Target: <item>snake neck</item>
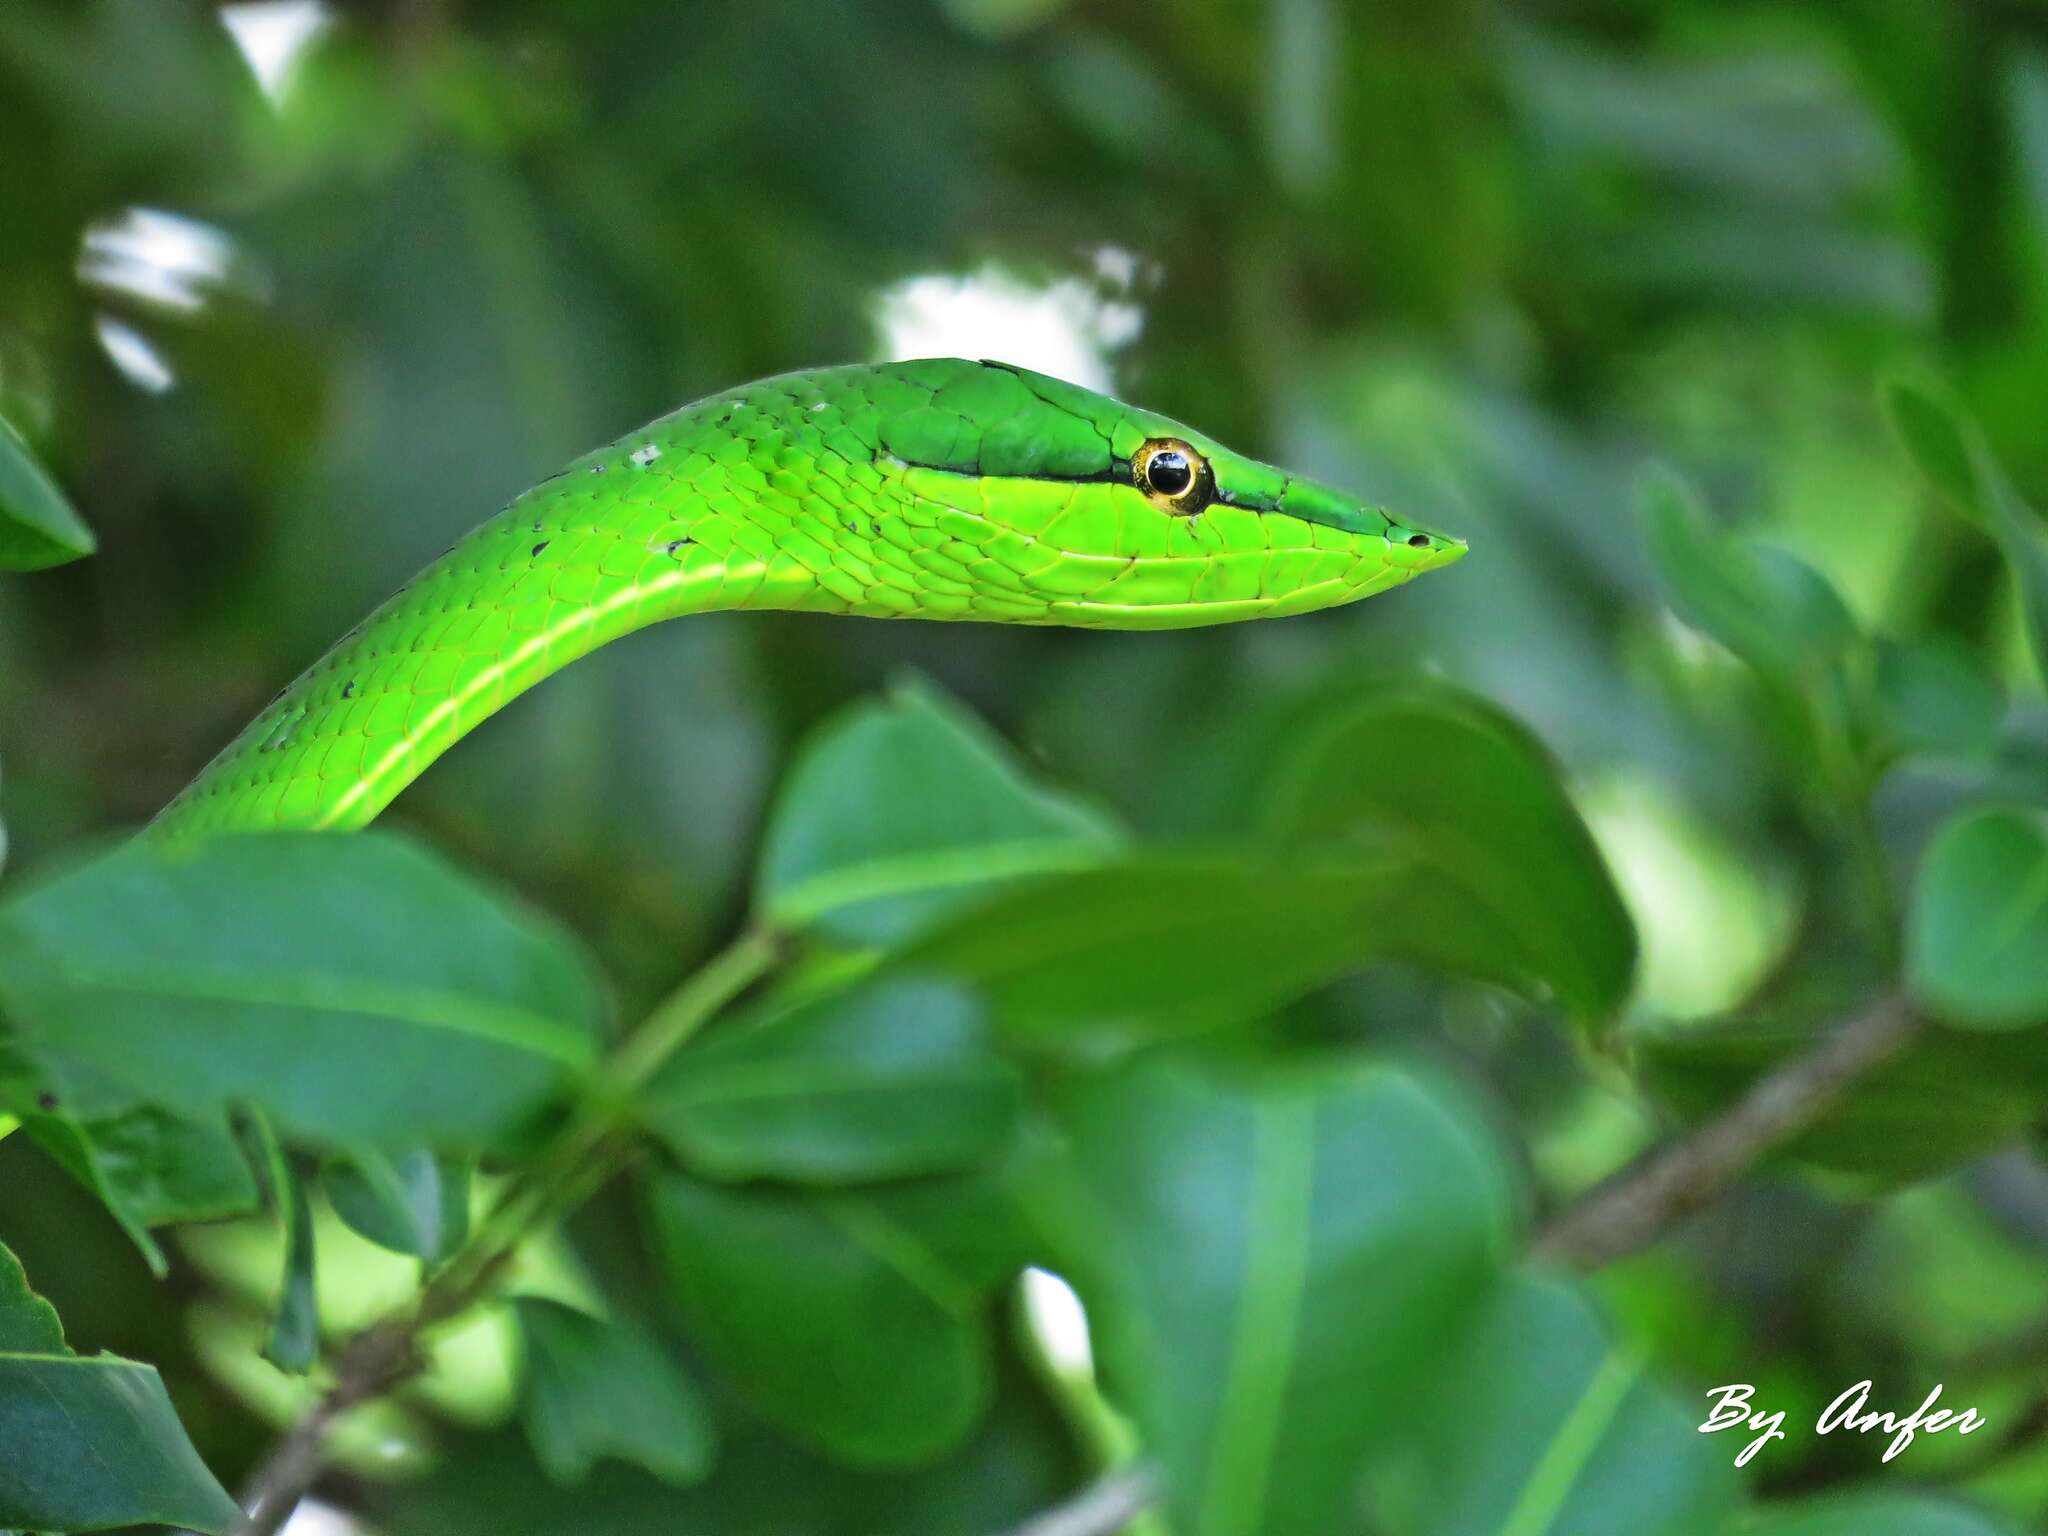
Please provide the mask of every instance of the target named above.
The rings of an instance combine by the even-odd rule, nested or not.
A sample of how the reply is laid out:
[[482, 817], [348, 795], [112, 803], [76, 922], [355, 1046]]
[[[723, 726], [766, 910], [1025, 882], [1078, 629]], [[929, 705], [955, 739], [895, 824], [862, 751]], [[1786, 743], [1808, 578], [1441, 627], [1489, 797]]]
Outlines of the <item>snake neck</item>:
[[[688, 614], [745, 606], [765, 585], [769, 563], [742, 556], [737, 560], [685, 543], [627, 571], [622, 541], [584, 535], [585, 555], [547, 560], [552, 545], [578, 536], [548, 528], [516, 505], [435, 563], [285, 689], [165, 810], [151, 830], [174, 835], [260, 829], [343, 829], [364, 826], [444, 752], [489, 716], [545, 678], [605, 643], [652, 623]], [[812, 582], [783, 576], [778, 583], [786, 600], [799, 600]], [[516, 545], [530, 563], [498, 561]]]
[[150, 832], [175, 837], [241, 830], [356, 828], [366, 824], [449, 747], [514, 698], [595, 648], [655, 622], [689, 614], [754, 607], [857, 612], [847, 593], [835, 592], [799, 557], [803, 540], [764, 528], [761, 501], [743, 485], [706, 492], [654, 471], [662, 458], [716, 447], [717, 440], [669, 422], [665, 448], [631, 439], [591, 456], [523, 496], [449, 550], [287, 687], [160, 815]]

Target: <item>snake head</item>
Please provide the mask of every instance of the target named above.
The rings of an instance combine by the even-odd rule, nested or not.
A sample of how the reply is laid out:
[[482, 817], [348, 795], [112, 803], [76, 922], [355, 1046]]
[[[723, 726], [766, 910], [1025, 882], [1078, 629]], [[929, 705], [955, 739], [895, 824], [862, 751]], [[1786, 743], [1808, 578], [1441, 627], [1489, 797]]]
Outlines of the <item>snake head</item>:
[[[1095, 627], [1176, 628], [1311, 611], [1359, 600], [1461, 559], [1467, 545], [1336, 490], [1234, 452], [1181, 423], [1071, 384], [1006, 364], [948, 359], [894, 365], [904, 382], [928, 393], [908, 409], [885, 414], [880, 423], [880, 451], [903, 468], [910, 491], [993, 526], [979, 546], [1003, 568], [988, 599], [1004, 619]], [[1025, 611], [1042, 600], [1042, 617]]]

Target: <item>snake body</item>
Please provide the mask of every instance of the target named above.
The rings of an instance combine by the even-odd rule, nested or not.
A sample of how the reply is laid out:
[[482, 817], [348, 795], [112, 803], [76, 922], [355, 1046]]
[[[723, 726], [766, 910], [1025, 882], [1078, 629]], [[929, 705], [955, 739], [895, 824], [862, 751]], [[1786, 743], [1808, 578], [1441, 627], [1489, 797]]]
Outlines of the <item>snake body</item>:
[[699, 400], [577, 460], [468, 534], [289, 685], [160, 816], [157, 833], [362, 826], [458, 739], [520, 693], [602, 644], [654, 622], [697, 612], [761, 609], [1122, 629], [1175, 628], [1313, 611], [1381, 592], [1462, 556], [1463, 542], [1404, 524], [1337, 492], [1231, 452], [1181, 424], [1076, 386], [1005, 364], [939, 359], [791, 373]]

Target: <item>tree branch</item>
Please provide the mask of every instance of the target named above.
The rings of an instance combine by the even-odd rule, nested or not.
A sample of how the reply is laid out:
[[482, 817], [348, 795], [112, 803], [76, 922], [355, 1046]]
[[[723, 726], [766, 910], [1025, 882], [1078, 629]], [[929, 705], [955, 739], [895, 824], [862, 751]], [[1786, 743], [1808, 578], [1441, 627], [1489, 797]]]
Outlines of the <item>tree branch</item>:
[[1648, 1245], [1676, 1221], [1710, 1203], [1757, 1160], [1797, 1136], [1829, 1110], [1852, 1084], [1895, 1056], [1924, 1026], [1904, 997], [1892, 994], [1835, 1027], [1809, 1050], [1762, 1075], [1728, 1110], [1596, 1187], [1540, 1233], [1533, 1247], [1535, 1257], [1581, 1269], [1596, 1269]]
[[410, 1327], [385, 1323], [371, 1328], [353, 1338], [336, 1362], [336, 1379], [319, 1403], [274, 1445], [248, 1483], [242, 1502], [244, 1513], [228, 1530], [227, 1536], [276, 1536], [322, 1469], [327, 1438], [337, 1420], [354, 1407], [395, 1387], [420, 1368]]

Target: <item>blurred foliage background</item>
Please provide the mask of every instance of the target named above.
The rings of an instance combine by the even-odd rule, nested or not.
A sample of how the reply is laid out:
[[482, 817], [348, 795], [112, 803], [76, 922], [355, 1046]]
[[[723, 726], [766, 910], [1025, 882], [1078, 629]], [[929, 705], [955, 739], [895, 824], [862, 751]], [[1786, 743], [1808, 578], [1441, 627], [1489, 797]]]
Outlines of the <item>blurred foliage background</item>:
[[[2035, 0], [843, 0], [293, 3], [13, 0], [0, 12], [0, 405], [97, 529], [96, 558], [0, 587], [0, 738], [13, 866], [145, 820], [298, 668], [461, 532], [575, 453], [696, 395], [795, 366], [933, 351], [1003, 357], [1098, 384], [1471, 539], [1463, 566], [1388, 599], [1303, 620], [1153, 637], [752, 616], [669, 625], [606, 651], [488, 724], [403, 799], [392, 818], [561, 915], [597, 952], [630, 1017], [714, 944], [740, 909], [766, 803], [799, 736], [912, 668], [974, 707], [1042, 771], [1155, 837], [1234, 827], [1244, 744], [1335, 683], [1448, 677], [1498, 702], [1549, 745], [1614, 869], [1644, 941], [1630, 1027], [1669, 1046], [1667, 1104], [1582, 1053], [1542, 1012], [1401, 971], [1341, 984], [1289, 1009], [1290, 1038], [1394, 1043], [1477, 1085], [1546, 1209], [1608, 1173], [1754, 1060], [1682, 1027], [1735, 1008], [1823, 1016], [1872, 984], [1858, 839], [1901, 884], [1940, 818], [1971, 797], [2048, 794], [2048, 707], [1997, 545], [1927, 495], [1885, 426], [1874, 381], [1901, 367], [1947, 380], [2023, 491], [2048, 495], [2048, 7]], [[1992, 1436], [1910, 1452], [1897, 1475], [1961, 1486], [2024, 1521], [2048, 1511], [2039, 1311], [2048, 1303], [2048, 1176], [2019, 1145], [2041, 1114], [1936, 1063], [1814, 1154], [1830, 1171], [1756, 1181], [1673, 1246], [1602, 1277], [1612, 1324], [1682, 1392], [1748, 1379], [1807, 1414], [1854, 1379], [2009, 1367]], [[1899, 734], [1862, 826], [1844, 826], [1833, 766], [1758, 675], [1667, 611], [1635, 507], [1649, 462], [1680, 467], [1725, 523], [1819, 571], [1872, 645]], [[207, 1460], [232, 1483], [270, 1433], [200, 1297], [233, 1267], [228, 1234], [158, 1286], [107, 1219], [18, 1136], [0, 1145], [0, 1227], [79, 1342], [158, 1363]], [[538, 1529], [546, 1509], [589, 1529], [652, 1529], [666, 1495], [622, 1474], [551, 1506], [520, 1443], [492, 1429], [365, 1506], [394, 1530]], [[1795, 1437], [1756, 1468], [1766, 1491], [1798, 1494], [1868, 1472], [1866, 1447]], [[842, 1490], [773, 1529], [889, 1529]], [[629, 1274], [627, 1214], [599, 1203], [578, 1242]], [[985, 1486], [1040, 1492], [1071, 1480], [991, 1451]]]

